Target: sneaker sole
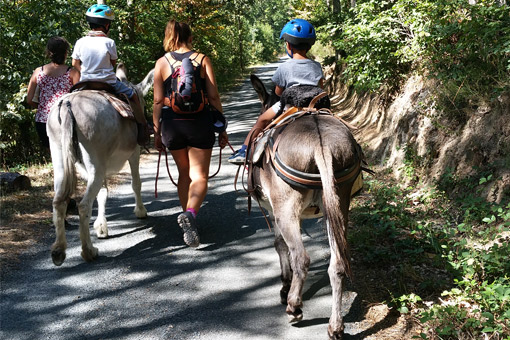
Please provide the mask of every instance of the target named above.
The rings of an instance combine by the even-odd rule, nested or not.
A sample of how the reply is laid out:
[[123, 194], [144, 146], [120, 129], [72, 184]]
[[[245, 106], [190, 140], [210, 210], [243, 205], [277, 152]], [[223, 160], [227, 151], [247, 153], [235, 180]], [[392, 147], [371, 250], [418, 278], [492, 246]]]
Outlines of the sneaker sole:
[[183, 237], [184, 241], [188, 246], [193, 247], [198, 247], [200, 243], [199, 238], [198, 231], [197, 229], [190, 220], [187, 215], [183, 213], [178, 216], [178, 223], [181, 228], [182, 229], [184, 234]]
[[245, 161], [245, 159], [243, 158], [241, 159], [238, 158], [234, 159], [228, 159], [228, 162], [234, 164], [239, 165], [243, 165]]

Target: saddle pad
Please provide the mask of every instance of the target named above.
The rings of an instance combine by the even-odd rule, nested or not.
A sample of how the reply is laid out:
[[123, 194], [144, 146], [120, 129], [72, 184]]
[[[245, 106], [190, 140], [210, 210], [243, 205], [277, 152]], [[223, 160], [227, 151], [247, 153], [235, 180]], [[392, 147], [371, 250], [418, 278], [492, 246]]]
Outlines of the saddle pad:
[[132, 110], [129, 104], [125, 102], [113, 95], [107, 92], [103, 91], [94, 91], [99, 93], [105, 97], [112, 105], [122, 117], [127, 118], [133, 120], [135, 120]]

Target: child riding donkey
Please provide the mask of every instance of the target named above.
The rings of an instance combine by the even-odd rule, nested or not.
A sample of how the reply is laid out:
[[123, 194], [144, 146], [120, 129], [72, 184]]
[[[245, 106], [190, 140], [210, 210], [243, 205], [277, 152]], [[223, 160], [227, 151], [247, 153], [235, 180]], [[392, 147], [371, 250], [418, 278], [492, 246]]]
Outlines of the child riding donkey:
[[111, 23], [114, 19], [114, 14], [109, 6], [94, 4], [86, 11], [86, 19], [91, 29], [86, 36], [81, 38], [76, 43], [72, 55], [73, 60], [72, 65], [81, 72], [80, 82], [93, 81], [97, 81], [106, 83], [112, 86], [116, 94], [122, 94], [126, 95], [128, 99], [138, 126], [138, 132], [137, 143], [143, 146], [148, 142], [149, 136], [149, 132], [147, 122], [140, 103], [140, 99], [132, 89], [122, 82], [117, 79], [114, 69], [118, 58], [115, 41], [107, 37]]
[[[306, 55], [316, 40], [316, 34], [313, 25], [303, 19], [293, 19], [287, 23], [281, 31], [280, 38], [285, 40], [286, 52], [291, 59], [280, 65], [274, 74], [272, 80], [275, 84], [275, 95], [282, 96], [284, 90], [292, 87], [305, 85], [323, 88], [324, 75], [322, 71], [321, 64], [308, 58]], [[246, 158], [246, 149], [251, 140], [285, 109], [280, 100], [258, 117], [257, 121], [246, 138], [242, 147], [233, 154], [228, 160], [232, 164], [243, 164]]]

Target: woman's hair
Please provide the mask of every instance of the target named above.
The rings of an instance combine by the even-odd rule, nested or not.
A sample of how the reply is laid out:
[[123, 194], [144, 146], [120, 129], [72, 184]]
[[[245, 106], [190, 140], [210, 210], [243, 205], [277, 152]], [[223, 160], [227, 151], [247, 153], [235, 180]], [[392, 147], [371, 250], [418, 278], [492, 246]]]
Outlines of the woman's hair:
[[57, 64], [61, 65], [65, 63], [66, 55], [69, 50], [69, 44], [65, 38], [60, 37], [56, 36], [49, 39], [46, 48], [46, 56], [53, 62]]
[[174, 20], [171, 20], [166, 24], [165, 35], [163, 42], [163, 46], [166, 52], [177, 50], [183, 44], [189, 47], [190, 39], [192, 35], [191, 30], [188, 24], [182, 22], [178, 22]]

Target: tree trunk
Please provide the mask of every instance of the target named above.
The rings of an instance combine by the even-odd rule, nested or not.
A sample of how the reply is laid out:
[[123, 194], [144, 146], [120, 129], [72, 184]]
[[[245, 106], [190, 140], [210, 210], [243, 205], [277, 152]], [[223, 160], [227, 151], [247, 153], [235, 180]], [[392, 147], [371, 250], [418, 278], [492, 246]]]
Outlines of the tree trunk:
[[[334, 0], [332, 1], [333, 9], [333, 15], [335, 22], [338, 22], [340, 17], [341, 9], [341, 5], [340, 0]], [[335, 61], [338, 61], [339, 59], [339, 50], [338, 52], [335, 48]]]
[[341, 13], [341, 5], [340, 0], [334, 0], [332, 2], [333, 8], [333, 12], [335, 15], [339, 15], [337, 14]]
[[105, 4], [105, 0], [97, 0], [97, 4], [103, 4], [104, 5]]
[[240, 64], [240, 68], [241, 72], [244, 72], [245, 65], [244, 64], [244, 57], [243, 38], [243, 34], [242, 29], [243, 31], [243, 25], [242, 20], [240, 14], [236, 15], [237, 19], [238, 37], [239, 60]]

